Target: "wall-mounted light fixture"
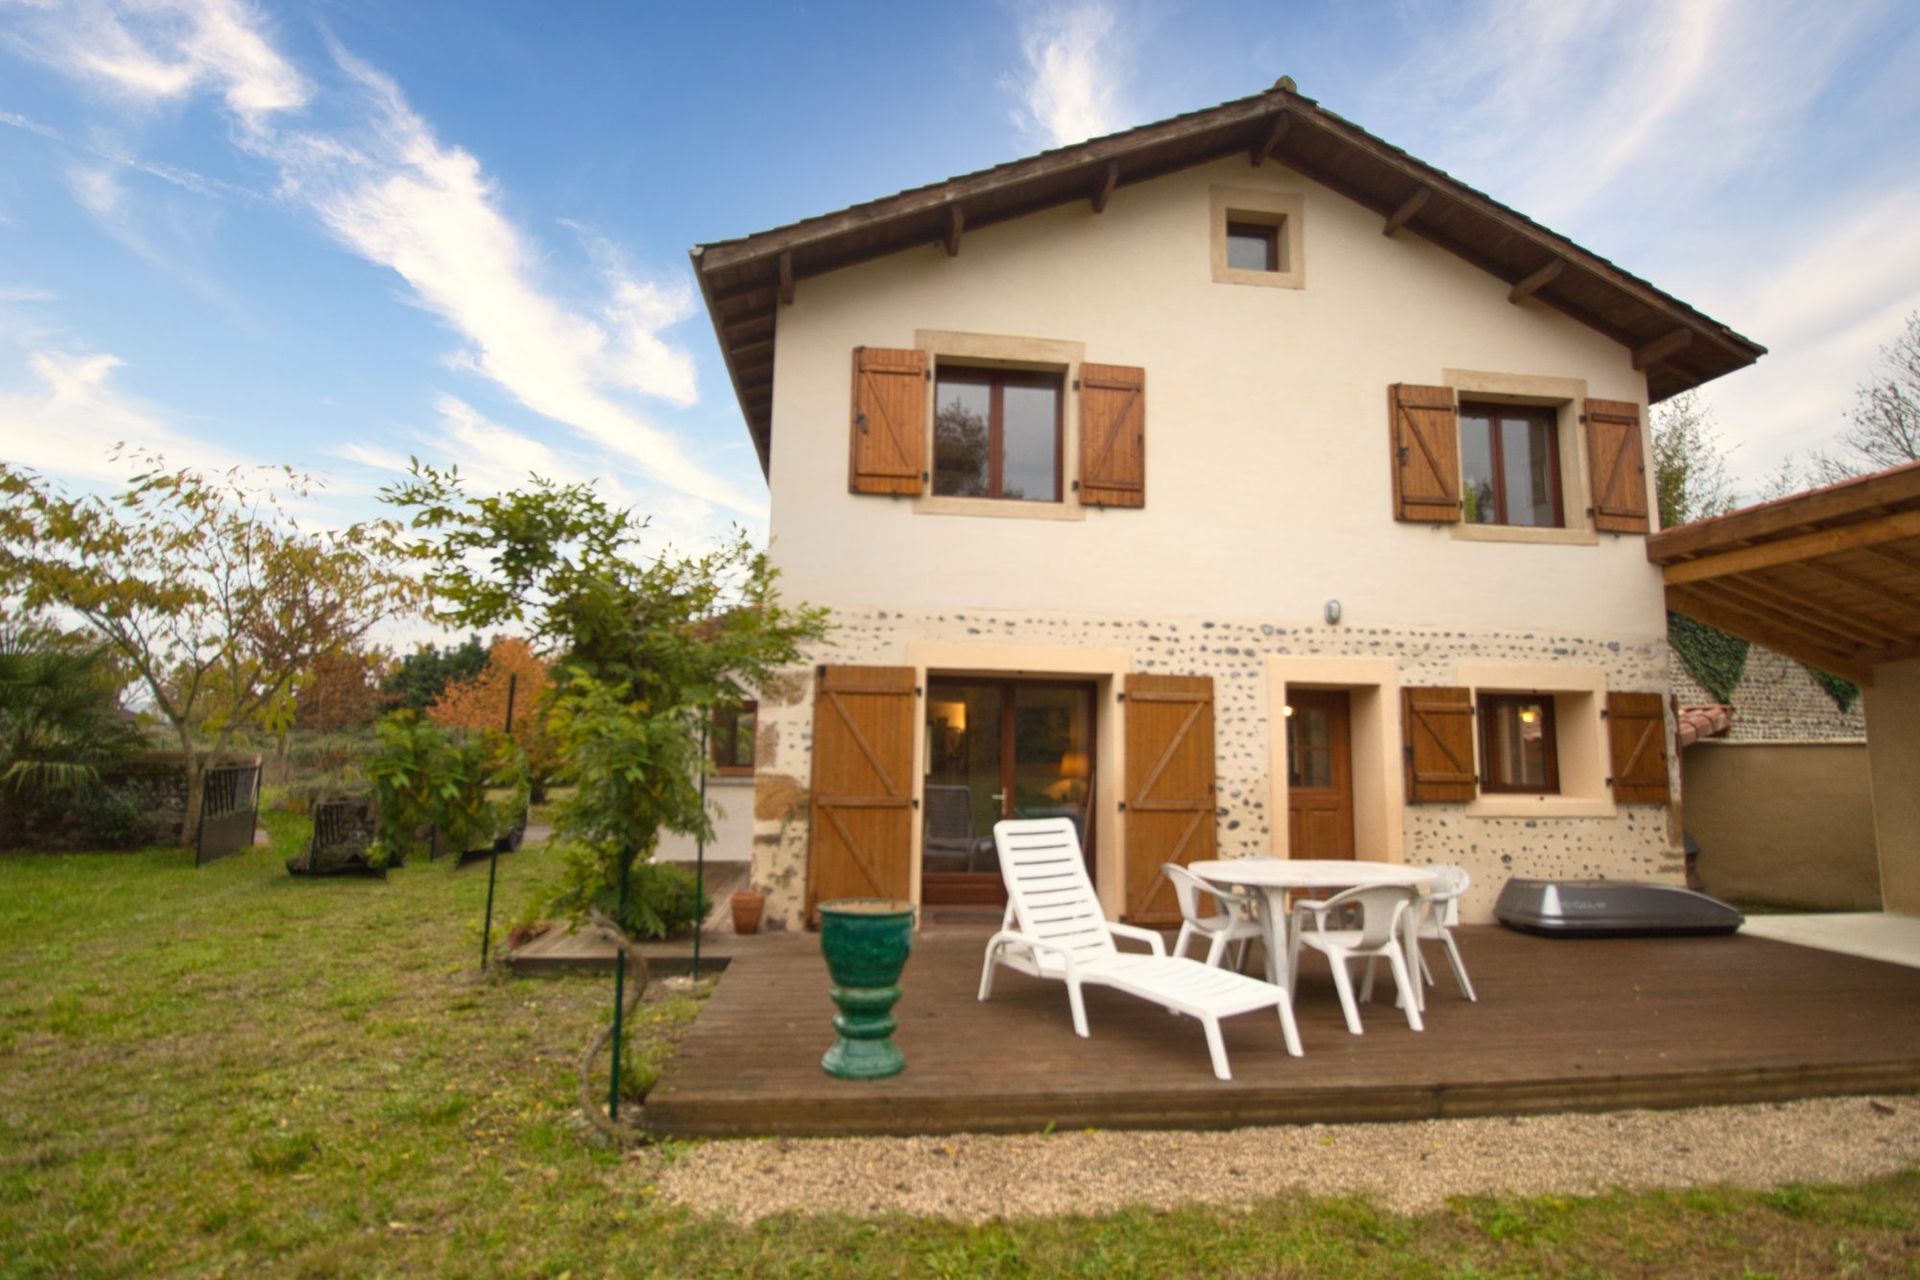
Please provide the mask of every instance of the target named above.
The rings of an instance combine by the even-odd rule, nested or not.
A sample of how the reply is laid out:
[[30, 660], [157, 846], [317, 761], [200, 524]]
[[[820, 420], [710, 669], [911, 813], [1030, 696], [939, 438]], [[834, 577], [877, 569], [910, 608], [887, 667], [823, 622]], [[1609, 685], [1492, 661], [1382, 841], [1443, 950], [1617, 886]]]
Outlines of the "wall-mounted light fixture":
[[1342, 607], [1340, 601], [1336, 599], [1329, 599], [1324, 606], [1324, 616], [1326, 624], [1330, 626], [1339, 625], [1342, 615]]

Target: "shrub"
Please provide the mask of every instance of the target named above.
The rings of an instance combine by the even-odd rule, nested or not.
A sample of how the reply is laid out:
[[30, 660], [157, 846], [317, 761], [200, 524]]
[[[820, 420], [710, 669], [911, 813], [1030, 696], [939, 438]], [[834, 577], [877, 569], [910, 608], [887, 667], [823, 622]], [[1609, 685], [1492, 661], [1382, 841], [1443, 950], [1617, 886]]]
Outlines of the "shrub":
[[145, 842], [149, 827], [143, 809], [134, 796], [118, 788], [96, 785], [85, 789], [71, 799], [71, 804], [91, 849], [120, 850], [133, 848]]
[[[632, 939], [663, 940], [693, 927], [706, 918], [711, 905], [692, 872], [677, 864], [637, 861], [631, 866], [627, 906], [624, 916], [618, 911], [618, 890], [604, 887], [591, 890], [591, 905], [619, 923]], [[552, 905], [568, 915], [585, 916], [588, 903], [588, 894], [594, 882], [577, 867], [571, 870]], [[598, 865], [598, 858], [579, 845], [566, 845], [561, 850], [570, 863], [583, 861], [588, 869]]]
[[379, 816], [379, 837], [370, 855], [376, 866], [426, 850], [423, 828], [435, 828], [445, 849], [455, 852], [483, 849], [515, 825], [527, 801], [527, 771], [524, 754], [510, 738], [498, 732], [457, 737], [408, 709], [385, 716], [378, 727], [379, 746], [364, 765], [373, 789]]

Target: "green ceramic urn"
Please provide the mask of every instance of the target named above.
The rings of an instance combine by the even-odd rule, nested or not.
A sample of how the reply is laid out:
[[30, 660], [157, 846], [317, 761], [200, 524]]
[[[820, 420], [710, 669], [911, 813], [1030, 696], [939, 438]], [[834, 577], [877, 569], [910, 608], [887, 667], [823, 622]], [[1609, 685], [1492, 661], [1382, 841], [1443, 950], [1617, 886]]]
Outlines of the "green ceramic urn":
[[839, 1038], [821, 1059], [825, 1072], [843, 1079], [876, 1079], [895, 1075], [904, 1069], [904, 1059], [890, 1038], [896, 1024], [890, 1011], [901, 995], [899, 980], [911, 947], [914, 909], [907, 901], [883, 899], [841, 899], [821, 904], [821, 944], [831, 979], [830, 994], [841, 1012], [833, 1020]]

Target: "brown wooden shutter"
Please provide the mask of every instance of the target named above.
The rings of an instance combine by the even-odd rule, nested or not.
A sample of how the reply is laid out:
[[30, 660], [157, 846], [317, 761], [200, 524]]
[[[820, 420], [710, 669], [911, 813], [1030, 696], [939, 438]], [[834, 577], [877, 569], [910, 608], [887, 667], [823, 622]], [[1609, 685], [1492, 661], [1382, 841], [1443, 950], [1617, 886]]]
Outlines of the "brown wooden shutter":
[[915, 670], [907, 667], [823, 666], [815, 685], [810, 843], [808, 854], [807, 904], [810, 921], [819, 903], [845, 897], [907, 898], [909, 894], [915, 712]]
[[1393, 383], [1389, 388], [1395, 515], [1398, 520], [1426, 522], [1458, 522], [1461, 518], [1461, 482], [1456, 399], [1452, 388]]
[[1407, 687], [1403, 689], [1403, 749], [1406, 771], [1406, 795], [1409, 803], [1459, 803], [1473, 800], [1478, 792], [1474, 760], [1474, 709], [1470, 689], [1455, 687]]
[[1645, 454], [1638, 404], [1589, 398], [1585, 403], [1585, 427], [1594, 504], [1593, 515], [1596, 530], [1625, 533], [1649, 533]]
[[1160, 871], [1163, 862], [1189, 863], [1213, 858], [1217, 852], [1213, 688], [1212, 677], [1132, 674], [1127, 677], [1124, 721], [1126, 826], [1125, 918], [1139, 925], [1176, 924], [1180, 918], [1174, 893]]
[[856, 347], [853, 354], [850, 490], [856, 493], [916, 495], [922, 492], [927, 363], [925, 351]]
[[1617, 803], [1666, 804], [1671, 799], [1663, 696], [1656, 693], [1608, 693], [1607, 704], [1613, 795]]
[[1084, 363], [1080, 367], [1080, 458], [1079, 497], [1083, 505], [1138, 507], [1144, 506], [1144, 369], [1134, 367]]

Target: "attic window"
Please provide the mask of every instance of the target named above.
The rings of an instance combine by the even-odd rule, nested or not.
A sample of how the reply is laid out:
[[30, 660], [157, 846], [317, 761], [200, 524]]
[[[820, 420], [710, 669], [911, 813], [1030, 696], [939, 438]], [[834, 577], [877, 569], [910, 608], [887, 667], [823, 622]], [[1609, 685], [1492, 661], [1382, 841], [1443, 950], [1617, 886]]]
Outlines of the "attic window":
[[1209, 198], [1211, 275], [1215, 282], [1292, 289], [1304, 289], [1303, 250], [1304, 198], [1296, 193], [1270, 189], [1213, 187]]
[[1227, 266], [1232, 270], [1276, 272], [1281, 269], [1281, 229], [1279, 225], [1236, 221], [1230, 221], [1226, 228]]

